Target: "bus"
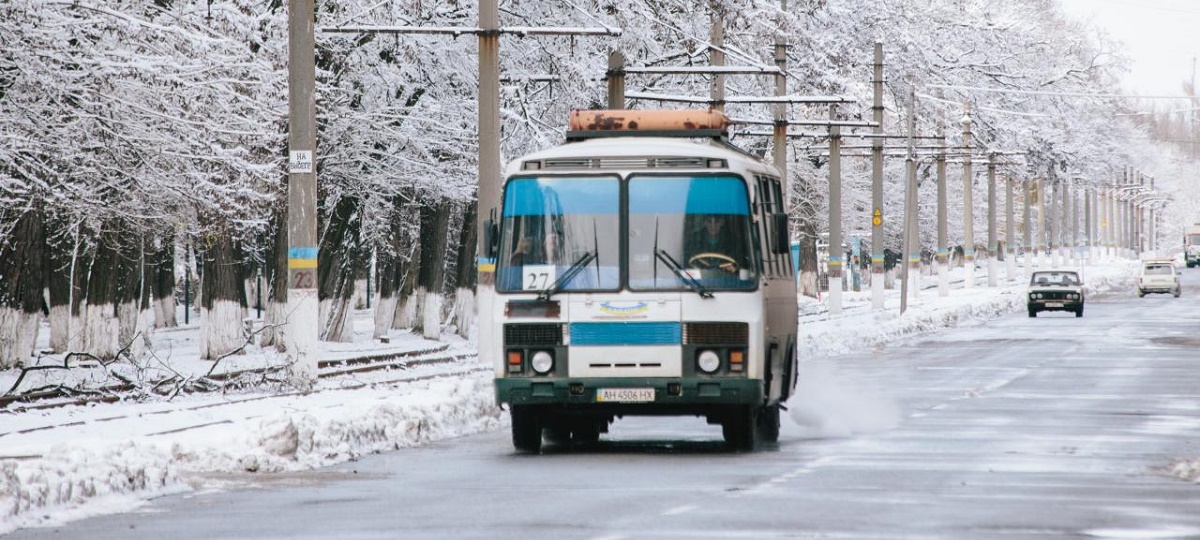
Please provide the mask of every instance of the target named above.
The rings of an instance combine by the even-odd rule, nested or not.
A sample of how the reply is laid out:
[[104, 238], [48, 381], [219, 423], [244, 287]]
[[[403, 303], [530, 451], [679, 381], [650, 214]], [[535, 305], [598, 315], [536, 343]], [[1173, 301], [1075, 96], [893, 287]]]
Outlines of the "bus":
[[1186, 227], [1184, 233], [1184, 253], [1186, 265], [1189, 268], [1200, 265], [1200, 223]]
[[760, 442], [778, 441], [781, 406], [795, 391], [798, 301], [780, 173], [773, 166], [727, 142], [728, 117], [718, 111], [573, 110], [565, 144], [514, 159], [505, 169], [499, 214], [484, 225], [489, 258], [495, 260], [495, 301], [478, 323], [488, 326], [490, 356], [495, 357], [494, 386], [497, 403], [510, 412], [512, 444], [518, 452], [540, 453], [544, 442], [561, 445], [595, 444], [615, 420], [628, 416], [695, 416], [721, 426], [724, 443], [736, 451], [753, 451]]

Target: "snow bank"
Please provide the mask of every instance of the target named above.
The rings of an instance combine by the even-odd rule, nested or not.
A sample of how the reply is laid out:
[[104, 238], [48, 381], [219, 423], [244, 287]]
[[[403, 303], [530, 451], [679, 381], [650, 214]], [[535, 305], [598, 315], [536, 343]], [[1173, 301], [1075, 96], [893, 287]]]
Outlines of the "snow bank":
[[360, 456], [498, 428], [502, 422], [492, 394], [490, 378], [477, 377], [466, 380], [427, 383], [391, 390], [386, 402], [375, 396], [370, 403], [355, 399], [341, 406], [316, 408], [297, 412], [279, 412], [257, 420], [218, 425], [166, 435], [121, 441], [78, 440], [52, 446], [43, 455], [0, 461], [0, 535], [24, 527], [52, 525], [84, 517], [133, 509], [145, 499], [202, 487], [204, 474], [241, 471], [279, 472], [315, 468], [354, 459]]

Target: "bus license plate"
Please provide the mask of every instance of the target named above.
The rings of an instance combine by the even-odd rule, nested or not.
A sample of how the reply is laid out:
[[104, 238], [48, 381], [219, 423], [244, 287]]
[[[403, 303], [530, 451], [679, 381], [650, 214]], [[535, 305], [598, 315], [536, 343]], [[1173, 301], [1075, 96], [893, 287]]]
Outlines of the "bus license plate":
[[597, 390], [596, 397], [596, 402], [653, 402], [655, 399], [655, 388], [602, 388]]
[[1059, 308], [1064, 307], [1064, 304], [1060, 302], [1048, 302], [1047, 304], [1046, 302], [1046, 307], [1050, 307]]

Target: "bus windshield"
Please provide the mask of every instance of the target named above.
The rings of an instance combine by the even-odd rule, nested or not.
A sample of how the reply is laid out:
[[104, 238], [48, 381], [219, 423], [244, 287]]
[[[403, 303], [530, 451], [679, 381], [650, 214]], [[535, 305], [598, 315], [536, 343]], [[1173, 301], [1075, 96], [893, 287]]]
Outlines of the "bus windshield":
[[757, 283], [756, 248], [752, 239], [748, 193], [744, 181], [734, 176], [673, 177], [631, 176], [628, 185], [629, 263], [629, 287], [633, 290], [671, 290], [692, 288], [703, 295], [709, 290], [754, 289]]
[[524, 291], [551, 294], [558, 291], [615, 290], [619, 287], [619, 247], [618, 243], [620, 184], [616, 176], [606, 177], [517, 177], [505, 185], [497, 268], [496, 290], [510, 292]]

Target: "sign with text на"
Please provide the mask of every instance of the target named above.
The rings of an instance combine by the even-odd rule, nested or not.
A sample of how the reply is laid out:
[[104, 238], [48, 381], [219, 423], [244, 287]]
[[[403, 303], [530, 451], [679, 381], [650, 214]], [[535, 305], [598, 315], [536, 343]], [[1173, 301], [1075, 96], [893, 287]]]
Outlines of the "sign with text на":
[[289, 174], [294, 173], [310, 173], [314, 172], [313, 150], [301, 150], [299, 151], [289, 151]]

